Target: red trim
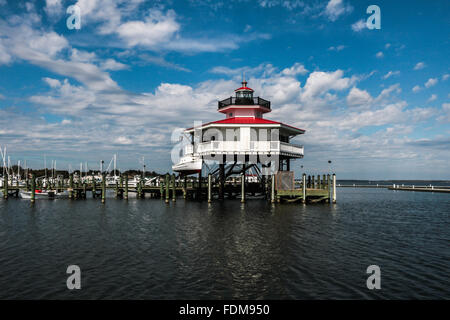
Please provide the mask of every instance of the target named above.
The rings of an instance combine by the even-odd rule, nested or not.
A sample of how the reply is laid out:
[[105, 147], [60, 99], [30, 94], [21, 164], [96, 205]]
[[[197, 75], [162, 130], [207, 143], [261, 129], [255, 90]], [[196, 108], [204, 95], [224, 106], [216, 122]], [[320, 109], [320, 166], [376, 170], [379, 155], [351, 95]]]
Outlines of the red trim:
[[[221, 120], [210, 122], [203, 125], [201, 126], [204, 127], [211, 124], [274, 124], [283, 125], [303, 132], [304, 134], [305, 130], [303, 129], [297, 128], [293, 126], [287, 125], [283, 123], [262, 118], [246, 117], [232, 117], [234, 118], [229, 118]], [[194, 128], [189, 128], [185, 130], [190, 130]]]
[[236, 88], [235, 92], [238, 91], [243, 90], [254, 91], [254, 90], [248, 87], [241, 87], [237, 89]]

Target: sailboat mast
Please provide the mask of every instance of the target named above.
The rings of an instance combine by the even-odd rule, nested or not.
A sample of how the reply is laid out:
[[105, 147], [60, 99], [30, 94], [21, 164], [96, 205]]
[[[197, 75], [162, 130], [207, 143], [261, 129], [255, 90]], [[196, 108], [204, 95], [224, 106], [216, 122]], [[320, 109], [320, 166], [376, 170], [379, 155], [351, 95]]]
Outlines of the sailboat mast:
[[45, 178], [47, 181], [47, 170], [46, 159], [46, 155], [44, 155], [44, 160], [45, 174]]
[[116, 154], [114, 154], [114, 178], [116, 178]]

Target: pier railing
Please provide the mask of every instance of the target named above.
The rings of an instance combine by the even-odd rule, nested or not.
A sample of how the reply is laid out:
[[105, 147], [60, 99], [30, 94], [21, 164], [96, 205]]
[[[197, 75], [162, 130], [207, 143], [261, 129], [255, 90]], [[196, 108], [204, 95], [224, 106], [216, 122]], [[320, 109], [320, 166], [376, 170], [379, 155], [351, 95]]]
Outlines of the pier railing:
[[242, 98], [230, 97], [228, 98], [218, 102], [218, 109], [221, 109], [227, 107], [231, 105], [253, 105], [260, 106], [266, 108], [270, 110], [271, 106], [271, 105], [270, 101], [263, 99], [259, 97], [247, 98]]

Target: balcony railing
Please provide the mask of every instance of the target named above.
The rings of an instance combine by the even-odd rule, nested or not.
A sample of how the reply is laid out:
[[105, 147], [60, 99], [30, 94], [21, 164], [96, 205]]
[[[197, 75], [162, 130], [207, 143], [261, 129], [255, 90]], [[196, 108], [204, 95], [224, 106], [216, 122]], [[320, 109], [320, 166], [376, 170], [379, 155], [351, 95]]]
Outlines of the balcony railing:
[[218, 109], [221, 109], [227, 107], [231, 105], [258, 105], [265, 108], [270, 109], [271, 105], [270, 101], [263, 99], [259, 97], [247, 98], [241, 98], [232, 97], [228, 98], [218, 102]]
[[304, 153], [303, 146], [276, 141], [249, 141], [245, 142], [237, 141], [211, 141], [198, 144], [193, 152], [200, 155], [213, 154], [217, 153], [219, 154], [223, 153], [230, 154], [237, 153], [235, 154], [246, 153], [244, 154], [263, 153], [286, 154], [296, 157], [302, 157]]
[[283, 153], [291, 154], [296, 155], [294, 154], [299, 154], [303, 155], [304, 153], [304, 147], [299, 145], [290, 143], [280, 142], [280, 152]]

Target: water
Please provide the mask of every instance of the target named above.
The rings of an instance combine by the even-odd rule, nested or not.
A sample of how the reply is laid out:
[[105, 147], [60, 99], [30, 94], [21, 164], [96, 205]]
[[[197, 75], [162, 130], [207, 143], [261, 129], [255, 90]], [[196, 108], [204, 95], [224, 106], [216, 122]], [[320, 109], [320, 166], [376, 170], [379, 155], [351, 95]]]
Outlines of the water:
[[[123, 200], [109, 199], [103, 206], [98, 199], [39, 201], [32, 207], [28, 201], [18, 199], [0, 200], [0, 298], [57, 299], [323, 299], [409, 299], [450, 298], [450, 286], [448, 274], [450, 255], [450, 230], [449, 226], [450, 194], [444, 194], [392, 191], [381, 189], [338, 188], [338, 205], [273, 205], [261, 200], [252, 200], [243, 205], [237, 200], [209, 204], [181, 200], [166, 206], [160, 199]], [[69, 291], [66, 287], [66, 267], [71, 264], [79, 265], [82, 273], [82, 290]], [[366, 267], [374, 264], [381, 267], [381, 290], [368, 290], [366, 286]]]

